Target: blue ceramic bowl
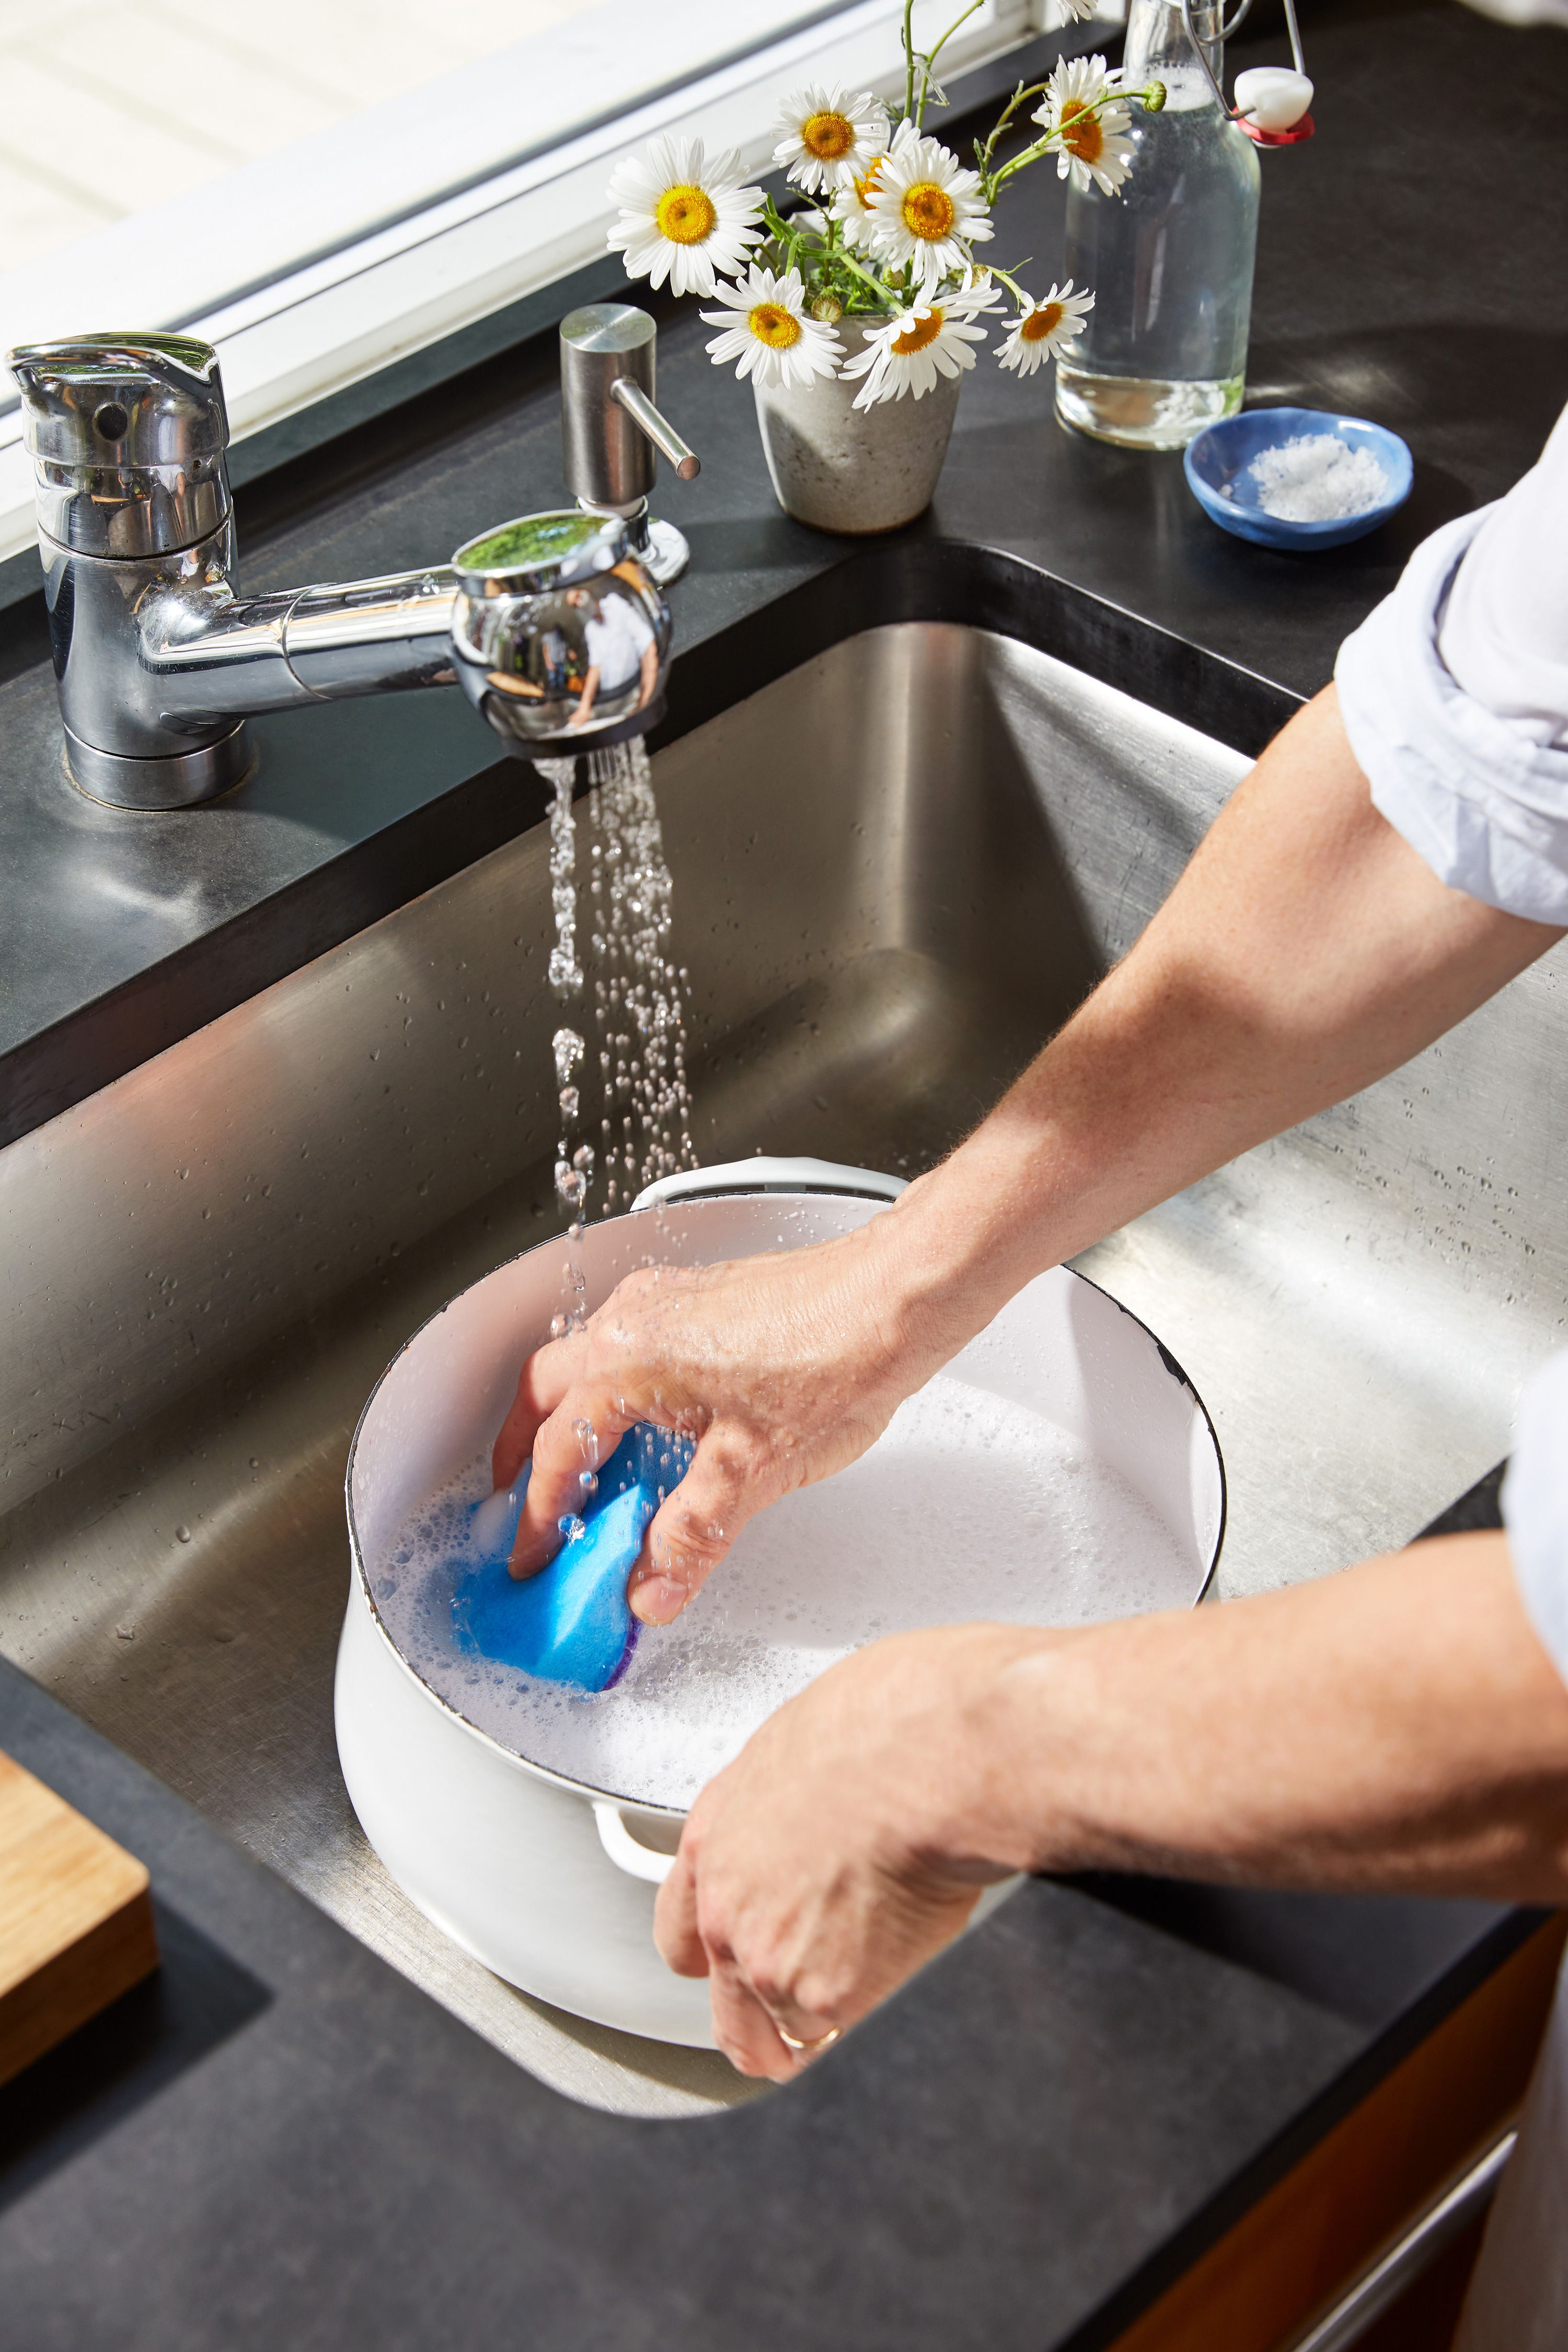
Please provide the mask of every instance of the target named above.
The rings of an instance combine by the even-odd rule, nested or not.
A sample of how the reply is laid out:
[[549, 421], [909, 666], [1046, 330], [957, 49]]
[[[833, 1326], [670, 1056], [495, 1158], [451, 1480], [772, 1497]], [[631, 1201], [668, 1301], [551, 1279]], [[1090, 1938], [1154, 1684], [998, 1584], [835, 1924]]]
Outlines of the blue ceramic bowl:
[[[1370, 532], [1403, 504], [1411, 491], [1414, 467], [1408, 446], [1398, 436], [1368, 421], [1308, 408], [1283, 406], [1243, 411], [1206, 427], [1186, 446], [1184, 463], [1188, 486], [1206, 512], [1222, 528], [1257, 543], [1281, 549], [1313, 550], [1338, 547]], [[1313, 521], [1291, 521], [1269, 515], [1258, 504], [1247, 478], [1253, 463], [1264, 451], [1301, 436], [1321, 434], [1335, 436], [1352, 448], [1364, 447], [1375, 457], [1386, 478], [1386, 494], [1377, 504], [1350, 517]]]

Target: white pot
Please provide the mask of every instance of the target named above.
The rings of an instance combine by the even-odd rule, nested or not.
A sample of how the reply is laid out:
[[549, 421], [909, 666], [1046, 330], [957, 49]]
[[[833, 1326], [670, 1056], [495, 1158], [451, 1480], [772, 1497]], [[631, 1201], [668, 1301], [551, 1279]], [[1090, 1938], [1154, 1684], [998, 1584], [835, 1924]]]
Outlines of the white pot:
[[[707, 1985], [668, 1973], [651, 1942], [654, 1897], [678, 1843], [683, 1814], [569, 1780], [502, 1748], [433, 1692], [396, 1650], [377, 1612], [370, 1579], [411, 1509], [469, 1461], [507, 1413], [523, 1357], [545, 1337], [561, 1293], [564, 1242], [553, 1239], [497, 1269], [432, 1318], [389, 1366], [367, 1404], [351, 1450], [346, 1494], [353, 1572], [335, 1677], [336, 1728], [344, 1781], [366, 1835], [398, 1885], [453, 1939], [507, 1981], [574, 2013], [648, 2037], [711, 2047]], [[1197, 1599], [1217, 1558], [1224, 1523], [1224, 1475], [1212, 1428], [1199, 1400], [1145, 1328], [1086, 1280], [1059, 1269], [1030, 1284], [952, 1367], [980, 1387], [1025, 1403], [1086, 1442], [1125, 1475], [1179, 1537]], [[581, 1248], [590, 1308], [647, 1257], [692, 1265], [774, 1250], [841, 1234], [875, 1214], [898, 1181], [808, 1163], [756, 1160], [671, 1183], [658, 1229], [645, 1210], [588, 1228]], [[695, 1185], [730, 1182], [753, 1189], [721, 1197], [689, 1197]], [[988, 1890], [987, 1910], [1008, 1890]]]
[[[826, 530], [854, 535], [885, 532], [916, 519], [931, 502], [944, 461], [963, 379], [940, 377], [934, 389], [919, 400], [907, 396], [858, 411], [852, 405], [864, 378], [814, 378], [807, 384], [753, 389], [764, 454], [778, 502], [795, 519]], [[845, 320], [839, 330], [848, 348], [855, 323]]]

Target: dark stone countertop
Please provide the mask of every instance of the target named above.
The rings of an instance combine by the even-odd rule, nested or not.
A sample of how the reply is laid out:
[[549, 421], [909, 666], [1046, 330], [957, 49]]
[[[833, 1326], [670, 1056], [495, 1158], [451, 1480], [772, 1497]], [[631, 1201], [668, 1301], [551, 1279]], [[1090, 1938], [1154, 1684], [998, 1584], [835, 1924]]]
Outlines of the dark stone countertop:
[[1006, 2352], [1100, 2346], [1521, 1940], [1534, 1919], [1473, 1905], [1188, 1893], [1173, 1927], [1079, 1889], [1035, 1882], [786, 2093], [701, 2120], [634, 2121], [585, 2110], [538, 2084], [425, 1997], [10, 1667], [0, 1664], [0, 1744], [149, 1864], [158, 1899], [163, 1974], [0, 2094], [0, 2301], [5, 2341], [32, 2352], [414, 2352], [489, 2342], [542, 2352], [907, 2352], [969, 2345]]
[[[1405, 434], [1416, 458], [1414, 497], [1385, 527], [1345, 549], [1308, 557], [1254, 548], [1210, 524], [1186, 491], [1179, 457], [1113, 450], [1058, 430], [1048, 371], [1021, 384], [985, 358], [970, 377], [937, 500], [910, 535], [995, 546], [1300, 695], [1325, 683], [1340, 640], [1392, 583], [1413, 545], [1443, 520], [1501, 493], [1533, 460], [1568, 391], [1568, 324], [1544, 296], [1568, 247], [1568, 177], [1561, 167], [1568, 47], [1555, 31], [1508, 32], [1453, 6], [1323, 13], [1311, 36], [1320, 130], [1311, 142], [1266, 156], [1248, 396], [1364, 412]], [[449, 690], [363, 700], [257, 722], [260, 772], [223, 803], [168, 815], [115, 812], [89, 802], [65, 782], [40, 594], [0, 623], [0, 1143], [10, 1140], [537, 820], [541, 801], [531, 770], [501, 762], [483, 723]], [[442, 560], [478, 528], [562, 497], [553, 336], [547, 334], [294, 461], [239, 493], [241, 575], [247, 589], [378, 574]], [[677, 700], [683, 673], [723, 677], [726, 632], [855, 551], [781, 515], [762, 462], [748, 390], [707, 362], [695, 304], [673, 312], [664, 310], [659, 394], [705, 461], [694, 485], [661, 480], [658, 506], [689, 532], [693, 568], [675, 590]], [[994, 249], [1047, 267], [1060, 248], [1061, 184], [1039, 169], [1012, 184]], [[1237, 45], [1237, 60], [1285, 54], [1268, 42]]]
[[[1530, 1931], [1531, 1917], [1476, 1905], [1033, 1885], [785, 2095], [702, 2122], [631, 2122], [581, 2110], [521, 2074], [8, 1666], [0, 1668], [0, 1742], [149, 1863], [161, 1908], [163, 1974], [0, 2095], [0, 2304], [7, 2342], [52, 2347], [419, 2347], [488, 2340], [552, 2348], [987, 2346], [990, 2352], [1104, 2345]], [[1436, 522], [1502, 490], [1532, 459], [1568, 390], [1568, 333], [1541, 299], [1568, 247], [1561, 163], [1568, 43], [1552, 32], [1512, 34], [1450, 6], [1309, 12], [1318, 138], [1268, 159], [1249, 396], [1352, 408], [1402, 430], [1416, 455], [1415, 496], [1393, 523], [1339, 553], [1293, 559], [1225, 538], [1192, 505], [1178, 464], [1069, 440], [1050, 423], [1048, 378], [1020, 386], [984, 364], [969, 382], [937, 504], [915, 534], [995, 547], [1255, 674], [1277, 698], [1321, 685], [1339, 643]], [[453, 696], [403, 697], [265, 722], [257, 779], [219, 807], [159, 818], [99, 810], [65, 785], [38, 608], [22, 604], [0, 632], [0, 1140], [19, 1134], [536, 819], [539, 793]], [[499, 356], [250, 484], [239, 504], [246, 585], [383, 572], [437, 558], [485, 521], [559, 498], [549, 339]], [[661, 397], [705, 458], [701, 479], [660, 499], [692, 538], [694, 571], [677, 591], [677, 712], [718, 696], [749, 621], [853, 552], [790, 524], [773, 508], [744, 392], [708, 367], [690, 312], [664, 333]], [[1055, 252], [1060, 191], [1037, 173], [1011, 204], [998, 250]], [[1279, 54], [1267, 42], [1238, 45], [1237, 64]]]

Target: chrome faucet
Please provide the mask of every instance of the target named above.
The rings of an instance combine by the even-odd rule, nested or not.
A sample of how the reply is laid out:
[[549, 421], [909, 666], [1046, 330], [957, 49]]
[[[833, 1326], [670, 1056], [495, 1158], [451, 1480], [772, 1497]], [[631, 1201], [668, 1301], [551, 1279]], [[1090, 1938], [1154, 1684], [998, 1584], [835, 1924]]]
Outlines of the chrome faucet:
[[152, 810], [189, 806], [231, 789], [251, 770], [247, 716], [367, 694], [455, 683], [517, 755], [565, 754], [645, 732], [662, 712], [671, 623], [661, 588], [685, 569], [685, 540], [647, 512], [656, 446], [687, 479], [699, 462], [653, 404], [655, 322], [630, 306], [603, 305], [572, 313], [561, 325], [565, 471], [577, 508], [527, 516], [479, 534], [440, 567], [386, 577], [243, 597], [236, 590], [237, 542], [226, 458], [229, 431], [217, 359], [209, 345], [179, 335], [102, 334], [23, 347], [8, 354], [23, 399], [57, 680], [70, 775], [87, 794], [121, 807]]

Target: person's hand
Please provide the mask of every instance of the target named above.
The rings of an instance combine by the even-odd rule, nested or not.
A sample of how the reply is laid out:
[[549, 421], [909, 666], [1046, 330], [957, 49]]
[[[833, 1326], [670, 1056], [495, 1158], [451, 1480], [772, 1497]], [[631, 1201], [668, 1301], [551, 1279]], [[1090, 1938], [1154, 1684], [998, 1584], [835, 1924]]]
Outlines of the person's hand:
[[994, 1696], [1006, 1665], [1052, 1638], [1027, 1630], [979, 1624], [896, 1636], [868, 1647], [830, 1669], [761, 1726], [738, 1759], [704, 1789], [689, 1816], [674, 1867], [658, 1895], [655, 1935], [662, 1957], [678, 1974], [709, 1977], [716, 2042], [741, 2073], [784, 2081], [896, 1989], [964, 1928], [983, 1887], [1028, 1861], [995, 1799], [1010, 1784]]
[[627, 1584], [632, 1609], [647, 1623], [668, 1624], [700, 1588], [748, 1518], [785, 1494], [844, 1468], [875, 1442], [898, 1405], [943, 1359], [901, 1313], [879, 1228], [891, 1224], [891, 1213], [823, 1245], [696, 1269], [653, 1266], [627, 1276], [582, 1330], [549, 1343], [528, 1360], [491, 1459], [496, 1488], [510, 1487], [531, 1455], [533, 1463], [510, 1564], [514, 1577], [533, 1574], [561, 1546], [560, 1521], [581, 1509], [584, 1474], [596, 1472], [631, 1426], [645, 1421], [696, 1441], [693, 1462], [651, 1522]]

